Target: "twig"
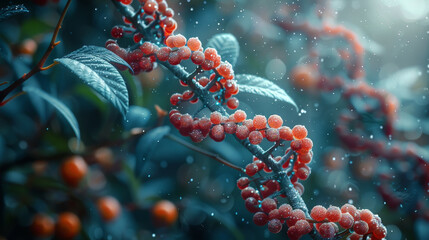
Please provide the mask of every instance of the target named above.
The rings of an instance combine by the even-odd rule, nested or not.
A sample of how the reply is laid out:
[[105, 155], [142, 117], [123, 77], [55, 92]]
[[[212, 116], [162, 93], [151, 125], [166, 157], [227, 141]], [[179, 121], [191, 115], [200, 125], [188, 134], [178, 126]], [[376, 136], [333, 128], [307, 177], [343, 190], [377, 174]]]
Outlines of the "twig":
[[170, 134], [167, 134], [166, 137], [190, 149], [209, 157], [231, 168], [241, 172], [241, 173], [245, 173], [244, 169], [231, 163], [224, 159], [219, 156], [218, 154], [212, 153], [196, 146], [191, 144], [187, 142], [182, 139]]
[[68, 0], [68, 1], [62, 13], [54, 31], [51, 41], [48, 47], [43, 56], [39, 61], [37, 65], [33, 67], [30, 71], [14, 82], [6, 88], [0, 91], [0, 107], [4, 105], [8, 102], [13, 98], [20, 95], [16, 95], [9, 99], [5, 100], [6, 97], [14, 90], [20, 86], [28, 79], [35, 74], [41, 71], [49, 69], [58, 63], [54, 63], [46, 67], [43, 67], [47, 59], [53, 50], [60, 42], [56, 40], [63, 21], [68, 8], [72, 0]]

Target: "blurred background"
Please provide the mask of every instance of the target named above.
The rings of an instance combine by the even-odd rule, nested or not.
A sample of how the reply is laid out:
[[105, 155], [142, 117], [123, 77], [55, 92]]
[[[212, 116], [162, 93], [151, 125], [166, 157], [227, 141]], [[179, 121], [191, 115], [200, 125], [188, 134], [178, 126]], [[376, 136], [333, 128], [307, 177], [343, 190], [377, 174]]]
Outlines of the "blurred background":
[[[34, 239], [30, 227], [35, 213], [43, 213], [55, 219], [64, 211], [74, 212], [83, 224], [78, 239], [287, 239], [286, 231], [272, 235], [266, 228], [255, 226], [236, 185], [239, 173], [181, 145], [165, 136], [169, 134], [182, 138], [169, 122], [158, 117], [155, 104], [168, 111], [170, 94], [186, 90], [167, 70], [159, 67], [150, 72], [133, 76], [126, 71], [122, 72], [129, 88], [131, 109], [127, 121], [101, 97], [81, 82], [65, 68], [58, 66], [31, 77], [25, 84], [39, 87], [59, 99], [71, 109], [80, 125], [82, 142], [78, 146], [71, 129], [49, 104], [29, 95], [20, 96], [0, 108], [0, 165], [19, 160], [26, 162], [0, 173], [1, 220], [0, 239]], [[374, 155], [367, 151], [353, 151], [342, 142], [336, 131], [340, 113], [350, 108], [342, 96], [342, 89], [307, 88], [296, 84], [292, 73], [296, 68], [317, 62], [319, 74], [340, 77], [351, 83], [358, 81], [347, 76], [348, 68], [342, 59], [339, 49], [355, 54], [346, 37], [329, 35], [313, 36], [299, 29], [287, 31], [275, 22], [280, 19], [298, 25], [305, 23], [321, 30], [325, 25], [342, 26], [352, 31], [364, 50], [362, 66], [366, 74], [361, 77], [369, 86], [389, 92], [398, 99], [399, 105], [394, 122], [395, 130], [391, 136], [371, 135], [389, 145], [392, 140], [415, 144], [419, 154], [427, 162], [429, 131], [428, 109], [429, 45], [429, 2], [424, 0], [307, 0], [295, 1], [205, 0], [167, 1], [174, 10], [179, 32], [188, 38], [196, 36], [205, 44], [216, 33], [232, 33], [240, 44], [240, 55], [234, 72], [252, 74], [271, 80], [285, 90], [298, 105], [299, 111], [290, 105], [243, 93], [236, 95], [248, 116], [279, 114], [288, 126], [305, 125], [314, 144], [314, 157], [311, 164], [312, 174], [303, 184], [305, 188], [303, 198], [309, 207], [320, 204], [326, 207], [351, 203], [360, 208], [366, 208], [379, 215], [388, 230], [388, 239], [426, 239], [429, 233], [428, 182], [413, 179], [411, 167], [393, 161]], [[42, 56], [51, 39], [51, 35], [66, 1], [6, 1], [0, 2], [0, 7], [23, 3], [30, 13], [17, 15], [0, 22], [0, 82], [12, 82], [30, 70]], [[104, 46], [113, 26], [123, 24], [121, 16], [110, 1], [98, 0], [89, 1], [73, 0], [57, 39], [62, 42], [54, 50], [46, 63], [86, 45]], [[83, 152], [88, 168], [84, 181], [76, 188], [69, 188], [60, 177], [60, 168], [64, 158], [56, 153]], [[197, 145], [243, 167], [252, 161], [252, 155], [229, 136], [221, 144], [208, 139]], [[97, 200], [105, 196], [113, 196], [121, 204], [121, 214], [112, 221], [105, 222], [98, 209]], [[174, 205], [161, 205], [170, 215], [166, 218], [158, 216], [154, 208], [163, 199]], [[133, 137], [137, 128], [156, 127], [153, 134]], [[184, 104], [181, 108], [188, 112], [195, 112], [196, 106]], [[128, 139], [124, 144], [115, 144], [122, 139]], [[49, 156], [48, 159], [34, 159], [38, 156]], [[385, 188], [386, 179], [390, 179], [390, 186]], [[374, 123], [368, 122], [366, 128], [374, 127]], [[126, 47], [127, 41], [120, 42], [121, 47]], [[263, 141], [262, 148], [271, 146]], [[429, 176], [428, 164], [424, 173]]]

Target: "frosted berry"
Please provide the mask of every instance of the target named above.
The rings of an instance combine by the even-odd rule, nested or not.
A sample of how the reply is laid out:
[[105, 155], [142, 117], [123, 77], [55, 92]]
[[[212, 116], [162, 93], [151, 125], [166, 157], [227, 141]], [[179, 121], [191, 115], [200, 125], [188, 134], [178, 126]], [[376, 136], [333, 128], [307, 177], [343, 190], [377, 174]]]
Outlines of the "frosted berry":
[[321, 224], [318, 230], [321, 236], [324, 238], [330, 239], [334, 237], [335, 235], [335, 228], [329, 223], [325, 223]]
[[282, 218], [286, 218], [290, 217], [292, 211], [292, 207], [288, 204], [283, 204], [279, 207], [279, 211]]
[[279, 140], [280, 140], [279, 131], [277, 129], [273, 128], [270, 128], [266, 130], [266, 136], [267, 140], [271, 142], [275, 142]]
[[282, 126], [283, 122], [282, 118], [278, 115], [271, 115], [268, 119], [268, 125], [273, 128], [280, 128]]
[[219, 124], [221, 123], [222, 115], [218, 112], [214, 111], [216, 112], [212, 112], [210, 116], [210, 121], [214, 124]]
[[250, 197], [245, 200], [245, 206], [248, 211], [252, 213], [256, 213], [256, 212], [260, 211], [259, 204], [258, 199], [257, 201], [254, 197]]
[[326, 218], [331, 222], [336, 222], [340, 221], [342, 213], [341, 212], [340, 208], [335, 206], [330, 206], [327, 210], [326, 214]]
[[239, 105], [239, 100], [237, 98], [233, 97], [228, 99], [226, 104], [228, 108], [234, 110], [232, 109], [236, 109]]
[[151, 15], [156, 11], [158, 10], [158, 3], [155, 1], [151, 0], [147, 0], [143, 7], [143, 11], [144, 10], [146, 14]]
[[247, 116], [245, 112], [241, 110], [237, 110], [234, 114], [234, 119], [236, 123], [238, 123], [243, 122], [246, 118]]
[[320, 205], [317, 205], [316, 207], [315, 205], [311, 211], [310, 216], [316, 221], [322, 221], [326, 218], [326, 214], [327, 212], [326, 208]]
[[210, 136], [214, 141], [219, 142], [223, 141], [225, 138], [225, 134], [224, 127], [221, 125], [214, 125], [210, 132]]
[[248, 186], [250, 182], [250, 180], [246, 177], [242, 177], [237, 180], [237, 185], [240, 190], [244, 189], [244, 188], [248, 187]]
[[205, 60], [204, 55], [204, 53], [200, 51], [196, 51], [192, 53], [191, 58], [192, 62], [197, 65], [201, 65]]
[[257, 131], [254, 131], [250, 132], [249, 136], [249, 140], [251, 144], [256, 145], [260, 144], [262, 142], [263, 138], [263, 136], [261, 132]]
[[367, 233], [369, 229], [368, 224], [365, 222], [361, 220], [354, 222], [353, 230], [358, 234], [363, 235]]
[[280, 220], [276, 219], [273, 219], [268, 222], [268, 230], [273, 233], [279, 233], [281, 231], [282, 227], [282, 222], [281, 224]]
[[258, 212], [254, 214], [253, 218], [253, 222], [258, 226], [262, 226], [266, 225], [268, 221], [268, 217], [265, 213], [261, 212]]
[[261, 205], [261, 209], [265, 212], [268, 213], [277, 208], [277, 204], [275, 200], [271, 198], [266, 198], [262, 201]]
[[293, 127], [292, 132], [295, 139], [304, 139], [307, 135], [307, 128], [306, 130], [305, 126], [301, 125], [297, 125]]
[[248, 137], [250, 133], [249, 129], [245, 126], [241, 125], [239, 126], [237, 126], [236, 133], [235, 133], [237, 138], [241, 140], [243, 140], [247, 138], [248, 138]]
[[354, 222], [354, 218], [348, 213], [343, 213], [341, 216], [341, 218], [339, 222], [340, 226], [346, 229], [348, 229], [352, 227]]
[[293, 136], [292, 131], [289, 127], [284, 126], [279, 128], [279, 132], [280, 138], [284, 140], [289, 141], [293, 140]]
[[265, 116], [260, 115], [256, 115], [253, 119], [253, 125], [255, 128], [256, 129], [261, 130], [259, 129], [264, 129], [266, 128], [267, 120]]
[[204, 52], [205, 59], [212, 61], [215, 61], [217, 54], [217, 53], [216, 49], [212, 48], [207, 48]]
[[200, 49], [201, 45], [201, 43], [199, 39], [197, 38], [199, 37], [195, 37], [193, 38], [189, 38], [188, 43], [187, 41], [187, 45], [190, 49], [190, 50], [194, 51], [198, 51]]

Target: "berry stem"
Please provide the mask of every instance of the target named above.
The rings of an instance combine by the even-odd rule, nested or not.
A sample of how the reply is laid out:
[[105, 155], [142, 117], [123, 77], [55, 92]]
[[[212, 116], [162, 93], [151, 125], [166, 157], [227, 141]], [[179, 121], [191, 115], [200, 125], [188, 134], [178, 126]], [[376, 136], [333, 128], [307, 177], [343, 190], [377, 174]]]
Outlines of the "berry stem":
[[49, 45], [43, 56], [39, 61], [36, 66], [33, 67], [29, 72], [25, 74], [6, 88], [0, 91], [0, 107], [5, 105], [8, 102], [20, 94], [10, 98], [4, 102], [4, 100], [11, 92], [20, 86], [28, 79], [32, 76], [37, 73], [48, 69], [56, 65], [56, 62], [46, 67], [43, 67], [47, 59], [50, 55], [52, 51], [60, 42], [55, 42], [67, 11], [72, 0], [68, 0], [65, 6], [58, 22], [55, 29]]
[[182, 139], [170, 134], [167, 134], [166, 137], [190, 149], [209, 157], [231, 168], [241, 172], [241, 173], [245, 174], [245, 170], [242, 168], [233, 164], [226, 160], [222, 158], [217, 154], [212, 153], [196, 146], [187, 142]]

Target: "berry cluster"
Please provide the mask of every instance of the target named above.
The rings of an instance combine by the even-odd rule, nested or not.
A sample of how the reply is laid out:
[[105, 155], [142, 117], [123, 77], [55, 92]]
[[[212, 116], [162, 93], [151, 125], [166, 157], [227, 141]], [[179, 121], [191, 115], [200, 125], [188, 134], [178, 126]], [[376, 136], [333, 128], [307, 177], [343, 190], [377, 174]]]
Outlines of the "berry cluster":
[[[173, 19], [174, 15], [174, 10], [168, 7], [168, 3], [164, 0], [139, 0], [140, 6], [141, 7], [137, 10], [141, 13], [137, 16], [139, 17], [138, 21], [143, 21], [147, 25], [148, 25], [155, 21], [159, 21], [158, 25], [162, 28], [163, 32], [162, 31], [163, 36], [167, 36], [171, 34], [176, 30], [177, 26], [177, 22]], [[129, 19], [124, 18], [124, 23], [128, 25], [128, 27], [116, 26], [112, 28], [111, 33], [114, 38], [120, 38], [124, 36], [124, 34], [131, 34], [135, 32], [136, 28]], [[136, 43], [139, 42], [142, 37], [141, 33], [135, 33], [133, 38]], [[128, 5], [132, 4], [133, 0], [116, 0], [124, 5]]]
[[[220, 113], [215, 111], [211, 113], [210, 118], [205, 117], [199, 118], [194, 118], [188, 114], [182, 114], [176, 109], [172, 109], [169, 114], [171, 123], [176, 127], [183, 136], [190, 136], [194, 142], [200, 142], [209, 135], [214, 140], [218, 142], [225, 140], [225, 134], [234, 134], [240, 140], [248, 139], [251, 144], [256, 145], [260, 144], [265, 137], [269, 142], [291, 141], [291, 149], [296, 152], [302, 153], [302, 159], [310, 151], [313, 145], [311, 139], [307, 138], [307, 131], [305, 127], [301, 125], [297, 125], [292, 129], [283, 125], [283, 121], [281, 117], [277, 115], [271, 115], [267, 121], [266, 117], [261, 115], [257, 115], [252, 119], [246, 119], [247, 115], [243, 110], [236, 110], [235, 113], [229, 116], [224, 116]], [[192, 93], [186, 92], [182, 95], [177, 94], [172, 96], [170, 100], [174, 106], [182, 99], [192, 99]]]
[[[355, 206], [348, 204], [343, 205], [340, 210], [340, 207], [331, 206], [327, 209], [320, 205], [313, 207], [310, 214], [311, 218], [307, 218], [304, 212], [300, 209], [294, 209], [288, 204], [283, 204], [279, 206], [277, 199], [267, 198], [261, 201], [256, 191], [251, 189], [244, 188], [248, 190], [242, 192], [242, 197], [245, 198], [245, 206], [250, 212], [254, 213], [253, 220], [256, 225], [261, 226], [267, 225], [269, 231], [273, 233], [279, 233], [282, 229], [285, 222], [288, 228], [287, 233], [290, 240], [300, 239], [304, 235], [310, 233], [314, 227], [322, 237], [328, 239], [332, 239], [337, 236], [347, 236], [351, 239], [359, 239], [363, 236], [369, 236], [374, 240], [386, 238], [387, 231], [380, 218], [369, 210], [358, 210]], [[344, 230], [340, 232], [340, 227]]]

